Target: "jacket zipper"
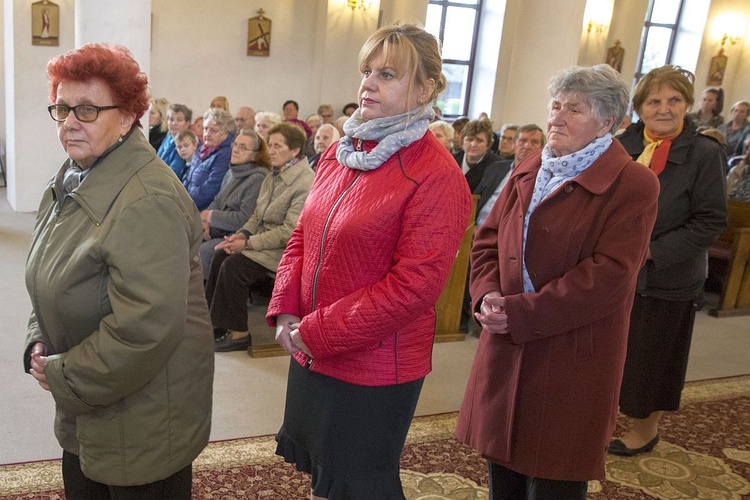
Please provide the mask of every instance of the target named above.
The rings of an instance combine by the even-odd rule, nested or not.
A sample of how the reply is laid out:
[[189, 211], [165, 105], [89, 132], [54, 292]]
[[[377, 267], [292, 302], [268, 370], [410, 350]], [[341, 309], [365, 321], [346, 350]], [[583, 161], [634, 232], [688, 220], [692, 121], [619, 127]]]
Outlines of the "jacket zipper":
[[314, 273], [312, 293], [312, 303], [311, 312], [314, 312], [316, 308], [317, 285], [319, 273], [322, 265], [325, 241], [334, 213], [344, 198], [352, 188], [361, 175], [363, 171], [358, 171], [357, 175], [338, 197], [332, 206], [327, 216], [321, 236], [318, 262]]

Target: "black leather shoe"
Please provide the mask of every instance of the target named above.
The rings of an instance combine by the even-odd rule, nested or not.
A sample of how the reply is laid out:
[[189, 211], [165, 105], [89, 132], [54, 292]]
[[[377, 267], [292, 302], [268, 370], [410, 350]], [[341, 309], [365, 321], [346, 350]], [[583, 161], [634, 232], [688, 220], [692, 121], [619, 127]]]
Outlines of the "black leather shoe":
[[251, 339], [249, 333], [247, 336], [237, 339], [232, 339], [231, 331], [226, 333], [215, 341], [215, 352], [226, 352], [247, 350], [251, 343]]
[[660, 439], [659, 434], [652, 439], [652, 440], [642, 447], [634, 449], [628, 448], [620, 439], [616, 439], [611, 442], [608, 447], [608, 453], [620, 456], [631, 457], [651, 452], [658, 443]]

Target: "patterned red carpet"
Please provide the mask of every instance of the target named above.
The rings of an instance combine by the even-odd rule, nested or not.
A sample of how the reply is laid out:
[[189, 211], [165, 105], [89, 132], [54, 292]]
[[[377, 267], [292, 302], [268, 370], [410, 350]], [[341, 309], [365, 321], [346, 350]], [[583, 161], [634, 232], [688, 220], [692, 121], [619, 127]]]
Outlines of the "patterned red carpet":
[[[750, 376], [690, 383], [684, 390], [682, 410], [666, 417], [661, 433], [662, 440], [652, 453], [631, 459], [608, 457], [607, 480], [590, 482], [588, 497], [592, 499], [737, 499], [750, 498]], [[275, 442], [272, 437], [258, 437], [211, 443], [194, 465], [194, 499], [305, 499], [309, 493], [309, 478], [274, 457]], [[456, 413], [414, 419], [402, 460], [402, 479], [407, 499], [487, 499], [486, 463], [476, 454], [453, 439]], [[4, 466], [0, 466], [0, 499], [63, 499], [58, 460]]]

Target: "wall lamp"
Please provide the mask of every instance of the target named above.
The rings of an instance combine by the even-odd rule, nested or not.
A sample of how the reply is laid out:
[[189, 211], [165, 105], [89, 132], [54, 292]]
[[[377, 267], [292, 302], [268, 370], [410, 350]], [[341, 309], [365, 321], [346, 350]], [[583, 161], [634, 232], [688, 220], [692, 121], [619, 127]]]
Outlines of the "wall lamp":
[[604, 33], [603, 32], [607, 26], [605, 24], [596, 22], [593, 20], [589, 20], [587, 27], [587, 31], [590, 35], [592, 28], [598, 34]]
[[357, 9], [363, 10], [365, 11], [369, 9], [371, 5], [371, 1], [359, 0], [347, 0], [347, 5], [353, 11]]
[[742, 39], [743, 38], [737, 35], [731, 35], [728, 33], [724, 33], [721, 40], [721, 46], [723, 47], [727, 41], [731, 44], [729, 45], [735, 45], [741, 41]]

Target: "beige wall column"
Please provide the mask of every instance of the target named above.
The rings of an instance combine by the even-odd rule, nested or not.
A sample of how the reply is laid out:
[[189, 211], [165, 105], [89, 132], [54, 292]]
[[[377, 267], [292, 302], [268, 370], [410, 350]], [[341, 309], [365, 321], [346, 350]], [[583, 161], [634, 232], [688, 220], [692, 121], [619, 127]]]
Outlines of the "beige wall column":
[[586, 0], [571, 0], [563, 4], [540, 0], [508, 0], [497, 66], [498, 71], [491, 114], [496, 128], [505, 123], [511, 122], [519, 124], [534, 123], [545, 129], [549, 97], [546, 87], [551, 76], [577, 62], [580, 45], [580, 37]]
[[[369, 36], [377, 30], [380, 2], [376, 0], [372, 1], [371, 6], [368, 10], [353, 10], [347, 7], [342, 0], [328, 0], [325, 19], [317, 26], [316, 41], [316, 62], [320, 71], [320, 103], [356, 102], [360, 79], [358, 60], [359, 50]], [[334, 105], [335, 117], [341, 116], [341, 108]]]

